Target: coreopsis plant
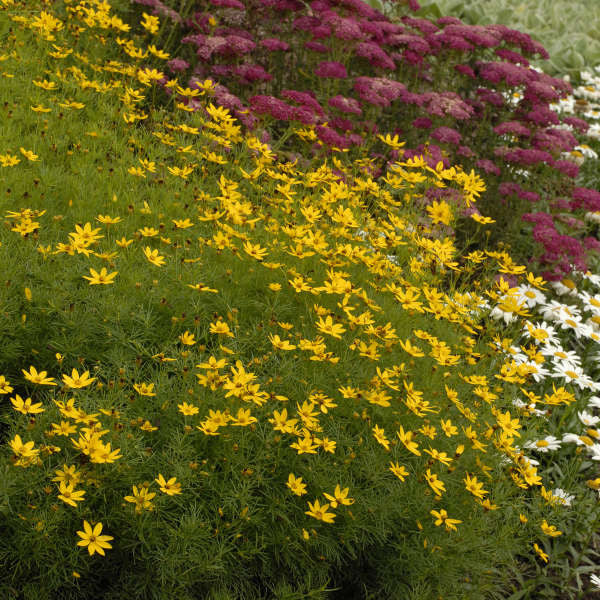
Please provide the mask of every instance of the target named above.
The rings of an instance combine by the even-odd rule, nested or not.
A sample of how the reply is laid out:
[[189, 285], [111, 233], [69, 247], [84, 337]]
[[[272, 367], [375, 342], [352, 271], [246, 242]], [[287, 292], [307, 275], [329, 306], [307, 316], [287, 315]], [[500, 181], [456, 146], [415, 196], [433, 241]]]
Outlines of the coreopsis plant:
[[[547, 492], [552, 482], [520, 443], [533, 441], [513, 407], [513, 388], [534, 373], [529, 365], [499, 360], [494, 308], [528, 318], [503, 277], [538, 282], [502, 248], [460, 248], [452, 229], [468, 218], [482, 240], [494, 220], [475, 210], [487, 184], [477, 172], [419, 155], [397, 155], [378, 175], [364, 155], [292, 156], [243, 128], [229, 108], [216, 103], [214, 83], [204, 80], [202, 90], [168, 78], [163, 87], [184, 97], [165, 107], [160, 100], [163, 69], [142, 63], [147, 53], [161, 62], [170, 59], [157, 37], [172, 11], [136, 16], [125, 5], [84, 1], [25, 6], [2, 3], [8, 25], [2, 43], [0, 107], [8, 113], [0, 139], [4, 157], [0, 250], [6, 270], [1, 287], [3, 356], [0, 380], [3, 485], [0, 589], [5, 595], [120, 598], [126, 595], [161, 598], [331, 596], [334, 588], [345, 596], [465, 598], [514, 591], [524, 564], [554, 563], [553, 548], [569, 538], [569, 511], [558, 516]], [[399, 152], [403, 139], [385, 128], [376, 142]], [[571, 391], [557, 388], [549, 403], [567, 403]], [[36, 160], [17, 157], [17, 146], [35, 154]], [[340, 65], [323, 64], [323, 73], [341, 73]]]
[[[466, 171], [474, 168], [486, 173], [489, 193], [480, 200], [485, 213], [499, 222], [493, 238], [510, 237], [520, 258], [529, 258], [539, 244], [544, 250], [535, 254], [548, 279], [558, 279], [573, 268], [585, 270], [598, 249], [587, 241], [576, 221], [563, 219], [564, 203], [577, 214], [596, 210], [597, 200], [575, 191], [573, 180], [580, 169], [570, 153], [579, 145], [575, 135], [587, 130], [586, 122], [574, 116], [560, 117], [552, 106], [568, 94], [571, 86], [530, 66], [530, 58], [548, 58], [545, 48], [528, 35], [503, 25], [468, 25], [453, 16], [432, 20], [410, 16], [419, 4], [400, 4], [393, 20], [359, 0], [343, 3], [321, 0], [308, 4], [292, 1], [235, 0], [169, 8], [156, 0], [135, 0], [175, 26], [165, 29], [162, 38], [178, 55], [167, 62], [167, 71], [186, 81], [186, 88], [165, 86], [170, 97], [196, 111], [202, 108], [191, 92], [203, 93], [208, 81], [216, 100], [248, 127], [278, 140], [278, 148], [287, 150], [291, 158], [346, 150], [369, 158], [369, 169], [376, 174], [401, 152], [405, 157], [424, 156], [431, 167], [442, 161], [462, 164]], [[400, 133], [406, 145], [402, 150], [375, 143], [372, 134], [384, 131]], [[533, 207], [548, 218], [544, 229], [523, 227], [522, 219]], [[474, 235], [474, 229], [460, 227], [463, 242]], [[295, 127], [294, 135], [283, 134], [290, 123]], [[162, 70], [158, 80], [165, 85], [169, 78]], [[563, 256], [555, 254], [559, 245]]]

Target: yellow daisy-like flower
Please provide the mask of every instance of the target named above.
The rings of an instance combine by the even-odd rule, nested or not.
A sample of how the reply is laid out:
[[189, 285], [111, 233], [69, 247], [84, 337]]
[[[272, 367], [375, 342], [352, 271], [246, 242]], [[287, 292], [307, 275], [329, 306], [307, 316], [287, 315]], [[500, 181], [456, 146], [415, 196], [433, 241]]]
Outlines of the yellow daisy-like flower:
[[78, 502], [82, 502], [84, 500], [85, 490], [74, 490], [74, 483], [68, 483], [61, 481], [59, 485], [59, 492], [58, 498], [67, 504], [71, 506], [76, 507]]
[[336, 508], [340, 505], [351, 505], [355, 502], [353, 498], [348, 498], [349, 488], [341, 489], [339, 484], [337, 484], [333, 495], [326, 493], [323, 494], [330, 503], [331, 507]]
[[24, 400], [18, 393], [15, 397], [10, 399], [13, 406], [15, 410], [23, 414], [38, 414], [44, 411], [44, 409], [41, 402], [36, 403], [32, 403], [32, 399], [28, 397]]
[[31, 366], [28, 372], [23, 369], [22, 370], [25, 379], [35, 384], [42, 385], [50, 385], [54, 386], [57, 385], [53, 377], [47, 377], [47, 371], [41, 371], [38, 373], [35, 367]]
[[78, 546], [87, 547], [90, 556], [97, 552], [98, 553], [103, 556], [105, 555], [104, 549], [109, 549], [113, 547], [108, 542], [114, 539], [112, 536], [104, 535], [100, 535], [104, 526], [100, 522], [95, 525], [93, 529], [89, 523], [84, 520], [83, 525], [84, 531], [78, 531], [75, 533], [83, 539], [77, 542]]
[[427, 212], [428, 212], [431, 219], [434, 224], [441, 223], [445, 225], [449, 225], [451, 223], [453, 215], [449, 204], [444, 201], [438, 203], [437, 201], [433, 201], [431, 206], [426, 207]]
[[168, 495], [176, 495], [181, 493], [181, 484], [176, 481], [176, 477], [171, 477], [167, 482], [164, 478], [161, 473], [155, 480], [159, 485], [162, 492]]
[[90, 272], [91, 276], [83, 276], [84, 279], [88, 280], [90, 285], [106, 285], [114, 283], [114, 279], [118, 273], [117, 271], [109, 274], [104, 266], [99, 273], [94, 269], [90, 267]]
[[89, 386], [96, 378], [94, 377], [89, 377], [89, 370], [87, 370], [80, 375], [76, 369], [72, 369], [71, 376], [63, 374], [62, 379], [65, 385], [70, 388], [81, 388]]
[[32, 151], [24, 149], [23, 147], [20, 147], [20, 153], [28, 159], [29, 161], [34, 162], [38, 160], [38, 155], [34, 154]]
[[537, 543], [533, 544], [534, 549], [538, 555], [543, 561], [547, 563], [548, 561], [549, 556], [539, 547]]
[[185, 345], [189, 345], [190, 346], [196, 344], [195, 335], [188, 331], [185, 331], [184, 333], [179, 336], [180, 341]]
[[154, 383], [148, 383], [150, 384], [143, 383], [138, 384], [134, 384], [133, 387], [136, 392], [140, 395], [145, 396], [156, 396], [156, 393], [154, 391]]
[[301, 477], [297, 477], [292, 473], [290, 473], [286, 484], [289, 489], [297, 496], [301, 496], [307, 493], [306, 490], [306, 485], [303, 481]]
[[390, 462], [390, 466], [389, 469], [394, 475], [400, 479], [400, 481], [404, 481], [409, 474], [408, 470], [403, 466], [398, 464], [398, 462]]
[[153, 250], [149, 247], [147, 245], [144, 249], [144, 253], [148, 261], [156, 266], [164, 266], [165, 262], [164, 256], [160, 255], [157, 249]]
[[320, 520], [326, 523], [333, 523], [336, 515], [327, 511], [330, 505], [328, 503], [321, 506], [318, 500], [314, 500], [316, 501], [313, 503], [308, 502], [309, 510], [304, 513], [318, 520]]
[[326, 319], [320, 318], [317, 323], [317, 329], [321, 332], [331, 336], [335, 338], [341, 339], [341, 334], [346, 331], [342, 325], [338, 323], [334, 323], [331, 316], [327, 316]]
[[222, 321], [218, 321], [214, 323], [211, 323], [209, 329], [210, 333], [221, 335], [225, 335], [231, 337], [235, 337], [233, 333], [230, 329], [228, 324]]
[[184, 401], [182, 404], [178, 404], [178, 408], [181, 413], [186, 416], [192, 416], [198, 414], [199, 410], [200, 409], [196, 406], [191, 404], [189, 404]]

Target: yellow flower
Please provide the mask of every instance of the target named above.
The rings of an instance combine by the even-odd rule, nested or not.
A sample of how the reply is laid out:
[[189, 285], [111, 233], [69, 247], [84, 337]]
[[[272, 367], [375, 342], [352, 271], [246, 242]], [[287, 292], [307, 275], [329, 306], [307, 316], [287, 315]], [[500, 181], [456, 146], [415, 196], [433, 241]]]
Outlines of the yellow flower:
[[552, 537], [556, 537], [562, 535], [562, 532], [556, 529], [557, 528], [553, 525], [549, 525], [545, 519], [544, 519], [541, 525], [541, 528], [543, 532], [547, 535]]
[[89, 276], [83, 276], [84, 279], [88, 280], [90, 285], [100, 284], [104, 284], [106, 285], [114, 283], [114, 279], [118, 273], [117, 271], [112, 273], [108, 274], [107, 270], [104, 266], [99, 273], [94, 269], [90, 268], [91, 277]]
[[438, 479], [436, 474], [431, 473], [430, 469], [427, 469], [425, 476], [426, 481], [432, 489], [437, 495], [441, 495], [441, 493], [446, 491], [444, 482]]
[[290, 447], [296, 449], [298, 454], [308, 453], [312, 454], [316, 454], [318, 446], [313, 441], [312, 437], [310, 435], [306, 435], [302, 438], [298, 437], [296, 442], [290, 444]]
[[84, 531], [79, 531], [75, 532], [83, 539], [77, 542], [78, 546], [87, 547], [90, 556], [97, 552], [104, 557], [105, 554], [104, 549], [109, 549], [113, 547], [108, 542], [114, 539], [112, 536], [104, 535], [100, 535], [103, 527], [101, 522], [97, 523], [93, 529], [89, 523], [84, 520], [83, 525]]
[[274, 347], [281, 350], [285, 350], [290, 351], [296, 349], [296, 346], [292, 344], [287, 340], [281, 340], [279, 335], [269, 335], [269, 339]]
[[124, 237], [123, 236], [120, 240], [116, 240], [116, 243], [119, 247], [126, 248], [134, 241], [133, 239], [129, 240], [128, 240]]
[[235, 337], [231, 331], [228, 324], [223, 321], [218, 321], [214, 323], [211, 323], [209, 329], [210, 333], [221, 335], [225, 335], [231, 337]]
[[405, 142], [400, 142], [397, 134], [393, 136], [393, 139], [389, 133], [384, 137], [381, 133], [376, 137], [393, 149], [397, 150], [401, 148], [405, 145]]
[[321, 332], [330, 335], [335, 338], [341, 339], [341, 334], [346, 331], [342, 325], [338, 323], [334, 324], [331, 316], [327, 316], [325, 320], [321, 317], [317, 323], [317, 329]]
[[199, 410], [197, 406], [189, 404], [184, 401], [182, 404], [178, 404], [179, 412], [186, 416], [192, 416], [198, 414]]
[[160, 255], [157, 249], [153, 250], [147, 245], [144, 249], [144, 253], [148, 261], [156, 266], [164, 266], [165, 262], [164, 256]]
[[193, 172], [194, 166], [184, 166], [183, 168], [175, 167], [167, 167], [167, 170], [173, 175], [185, 179]]
[[534, 549], [543, 561], [547, 563], [548, 561], [548, 554], [547, 554], [539, 547], [537, 543], [533, 544]]
[[145, 382], [140, 384], [134, 384], [133, 386], [135, 391], [139, 394], [143, 396], [156, 396], [156, 393], [154, 391], [154, 383], [146, 384]]
[[149, 33], [154, 34], [158, 32], [159, 26], [159, 18], [155, 16], [150, 15], [144, 12], [142, 15], [144, 20], [140, 23], [142, 27], [148, 31]]
[[7, 394], [12, 392], [13, 388], [10, 384], [10, 382], [6, 379], [4, 375], [0, 375], [0, 394]]
[[124, 497], [125, 501], [135, 504], [135, 511], [139, 514], [145, 509], [150, 511], [154, 509], [151, 501], [156, 495], [156, 493], [150, 493], [147, 488], [142, 485], [140, 485], [139, 491], [136, 485], [132, 486], [133, 491], [133, 495]]
[[57, 385], [52, 377], [47, 377], [47, 371], [42, 371], [38, 373], [36, 369], [32, 365], [27, 373], [23, 368], [22, 372], [25, 378], [25, 379], [35, 384], [42, 385]]
[[333, 513], [326, 512], [329, 507], [329, 504], [325, 504], [321, 506], [318, 500], [314, 500], [316, 501], [313, 503], [308, 502], [309, 510], [304, 513], [318, 520], [328, 523], [333, 523], [336, 515]]
[[28, 160], [33, 162], [38, 160], [38, 155], [35, 154], [31, 151], [27, 150], [22, 147], [20, 147], [20, 151], [22, 155], [26, 157]]
[[445, 225], [449, 225], [451, 223], [453, 215], [449, 204], [444, 201], [438, 203], [437, 201], [433, 201], [431, 206], [426, 207], [427, 212], [428, 212], [433, 224], [442, 223]]
[[389, 440], [385, 436], [385, 432], [383, 428], [381, 428], [377, 425], [374, 426], [376, 427], [372, 428], [373, 434], [377, 442], [383, 446], [386, 450], [390, 449], [389, 443], [390, 444]]
[[61, 481], [59, 485], [59, 492], [58, 498], [71, 506], [76, 507], [77, 505], [76, 503], [84, 500], [85, 490], [74, 490], [74, 483], [68, 483]]
[[32, 399], [28, 397], [24, 401], [18, 393], [15, 397], [10, 399], [13, 406], [15, 410], [23, 414], [38, 414], [44, 411], [42, 407], [42, 403], [40, 402], [32, 404]]
[[236, 418], [231, 418], [231, 424], [235, 426], [247, 426], [253, 423], [257, 423], [257, 419], [251, 415], [250, 409], [239, 408], [237, 414]]
[[390, 462], [389, 470], [397, 477], [403, 482], [409, 473], [404, 466], [397, 464], [399, 463]]
[[483, 484], [477, 481], [476, 475], [471, 478], [468, 472], [464, 480], [466, 490], [468, 491], [476, 497], [482, 499], [484, 495], [488, 494], [489, 492], [483, 489]]
[[68, 436], [76, 432], [77, 430], [76, 426], [72, 424], [68, 421], [61, 421], [60, 425], [56, 424], [57, 423], [52, 423], [53, 430], [52, 431], [52, 435]]
[[171, 219], [177, 229], [186, 229], [194, 226], [195, 225], [191, 222], [189, 218], [185, 218], [187, 219], [181, 220]]
[[99, 214], [96, 218], [97, 220], [103, 224], [109, 225], [114, 224], [121, 222], [121, 217], [112, 217], [108, 215], [103, 215]]
[[306, 484], [303, 482], [301, 477], [297, 477], [292, 473], [290, 473], [286, 484], [293, 493], [298, 496], [301, 496], [307, 493], [306, 490]]
[[39, 449], [34, 448], [34, 441], [29, 441], [24, 444], [21, 438], [17, 433], [13, 439], [9, 441], [9, 445], [17, 458], [17, 464], [20, 466], [28, 466], [36, 458], [40, 451]]
[[445, 525], [447, 531], [457, 531], [456, 524], [462, 523], [462, 520], [453, 519], [449, 518], [446, 510], [442, 509], [440, 511], [432, 510], [431, 509], [430, 514], [436, 518], [435, 525], [439, 526], [443, 524]]
[[74, 486], [79, 482], [81, 478], [81, 474], [76, 470], [76, 465], [67, 466], [66, 463], [63, 467], [63, 470], [58, 469], [55, 471], [56, 475], [52, 480], [52, 481], [61, 483], [70, 484]]
[[188, 287], [197, 291], [202, 292], [208, 292], [217, 293], [218, 291], [217, 289], [213, 289], [203, 283], [199, 283], [195, 284], [187, 284], [187, 288]]
[[252, 257], [259, 261], [263, 260], [267, 254], [267, 250], [265, 248], [261, 248], [259, 244], [251, 244], [249, 241], [244, 244], [243, 248], [246, 253]]
[[141, 430], [149, 432], [155, 431], [159, 428], [157, 427], [152, 425], [149, 421], [150, 420], [146, 420], [140, 427]]
[[447, 437], [451, 437], [458, 434], [458, 430], [457, 427], [452, 424], [450, 419], [447, 420], [447, 421], [441, 420], [441, 425], [442, 429]]
[[81, 388], [86, 387], [92, 383], [96, 378], [94, 377], [89, 378], [89, 370], [87, 370], [80, 375], [76, 369], [72, 369], [71, 376], [63, 374], [62, 379], [65, 385], [70, 388]]
[[194, 334], [193, 334], [186, 330], [184, 333], [179, 336], [180, 341], [185, 345], [191, 345], [189, 346], [196, 344], [196, 340], [195, 339]]
[[332, 508], [335, 508], [339, 505], [351, 505], [355, 502], [353, 498], [348, 498], [349, 488], [344, 488], [342, 491], [339, 484], [337, 484], [333, 496], [327, 493], [323, 494], [330, 502]]
[[418, 346], [411, 344], [410, 340], [406, 339], [406, 343], [399, 339], [399, 343], [403, 350], [412, 356], [417, 357], [422, 357], [425, 355], [422, 351]]
[[413, 441], [413, 433], [409, 431], [405, 433], [403, 428], [401, 425], [397, 434], [399, 438], [405, 447], [412, 453], [418, 456], [421, 456], [417, 443]]
[[155, 480], [159, 485], [162, 492], [168, 495], [176, 495], [181, 493], [181, 484], [176, 482], [176, 477], [172, 477], [166, 482], [161, 473]]
[[470, 215], [472, 219], [481, 224], [491, 224], [496, 222], [495, 220], [489, 217], [482, 215], [478, 213], [474, 213]]

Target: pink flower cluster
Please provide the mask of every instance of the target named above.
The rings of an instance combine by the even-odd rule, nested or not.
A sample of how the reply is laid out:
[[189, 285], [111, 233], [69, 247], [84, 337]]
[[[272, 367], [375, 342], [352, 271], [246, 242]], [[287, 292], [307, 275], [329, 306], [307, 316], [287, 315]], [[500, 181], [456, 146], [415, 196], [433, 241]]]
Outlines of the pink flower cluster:
[[[429, 164], [460, 162], [464, 168], [484, 171], [489, 192], [478, 202], [482, 213], [507, 218], [507, 202], [513, 207], [516, 220], [534, 204], [546, 210], [555, 228], [532, 221], [532, 236], [542, 247], [541, 261], [551, 264], [554, 273], [583, 263], [586, 253], [594, 244], [567, 242], [569, 224], [555, 209], [557, 198], [568, 198], [571, 211], [590, 210], [584, 194], [573, 187], [579, 166], [564, 157], [578, 145], [574, 133], [584, 133], [588, 124], [574, 117], [560, 118], [549, 105], [570, 92], [570, 84], [530, 68], [529, 58], [549, 56], [542, 46], [528, 35], [502, 25], [470, 26], [451, 16], [432, 20], [409, 15], [419, 4], [413, 0], [404, 1], [406, 15], [394, 22], [361, 0], [210, 0], [201, 12], [194, 2], [190, 14], [180, 14], [159, 0], [133, 0], [156, 14], [169, 15], [178, 29], [183, 52], [167, 64], [171, 72], [187, 76], [191, 87], [197, 79], [210, 78], [217, 83], [215, 100], [228, 108], [246, 127], [268, 129], [275, 136], [291, 123], [314, 127], [318, 142], [303, 151], [320, 153], [329, 148], [349, 149], [366, 144], [367, 135], [379, 132], [398, 132], [406, 142], [405, 157], [425, 153]], [[556, 259], [557, 243], [569, 249], [571, 258], [565, 262]]]

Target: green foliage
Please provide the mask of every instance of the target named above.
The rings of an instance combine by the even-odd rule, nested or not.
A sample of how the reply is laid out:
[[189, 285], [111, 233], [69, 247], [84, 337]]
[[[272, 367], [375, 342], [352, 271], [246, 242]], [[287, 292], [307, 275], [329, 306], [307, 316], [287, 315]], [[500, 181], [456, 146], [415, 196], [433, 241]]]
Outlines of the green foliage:
[[554, 74], [567, 74], [575, 75], [584, 68], [600, 64], [600, 38], [597, 25], [600, 20], [600, 7], [595, 0], [583, 0], [576, 2], [549, 0], [543, 0], [533, 3], [520, 0], [420, 0], [422, 14], [428, 16], [453, 15], [470, 24], [493, 24], [500, 23], [530, 34], [535, 39], [542, 43], [550, 55], [550, 59], [536, 62], [544, 71]]
[[[564, 565], [563, 558], [597, 522], [580, 509], [591, 505], [592, 492], [580, 486], [577, 507], [561, 507], [542, 497], [538, 481], [499, 424], [525, 381], [492, 342], [500, 329], [481, 307], [498, 296], [497, 274], [526, 275], [503, 251], [466, 255], [450, 236], [461, 203], [474, 200], [461, 169], [437, 170], [410, 163], [373, 181], [367, 171], [340, 154], [320, 165], [277, 162], [271, 150], [203, 98], [204, 110], [193, 113], [167, 103], [134, 61], [122, 62], [123, 13], [113, 13], [110, 29], [106, 6], [56, 2], [54, 21], [35, 7], [2, 2], [2, 68], [0, 154], [9, 165], [1, 167], [0, 294], [1, 365], [0, 443], [1, 595], [12, 600], [101, 598], [198, 599], [500, 598], [532, 573], [531, 594], [557, 580], [537, 567], [530, 548], [544, 518], [572, 535], [539, 543], [558, 558], [547, 567], [576, 580], [590, 563], [581, 553]], [[456, 190], [457, 206], [440, 202], [438, 218], [418, 203], [427, 189], [444, 186]], [[111, 545], [95, 553], [86, 528], [100, 524]], [[548, 481], [575, 482], [581, 462], [568, 462], [573, 471], [543, 473]], [[128, 37], [137, 47], [152, 41], [136, 24]], [[304, 480], [306, 495], [290, 490], [290, 473]], [[464, 484], [475, 476], [484, 491], [469, 491]], [[66, 501], [75, 490], [86, 492], [82, 501]], [[435, 522], [444, 509], [453, 521]], [[523, 441], [539, 432], [532, 426]]]

